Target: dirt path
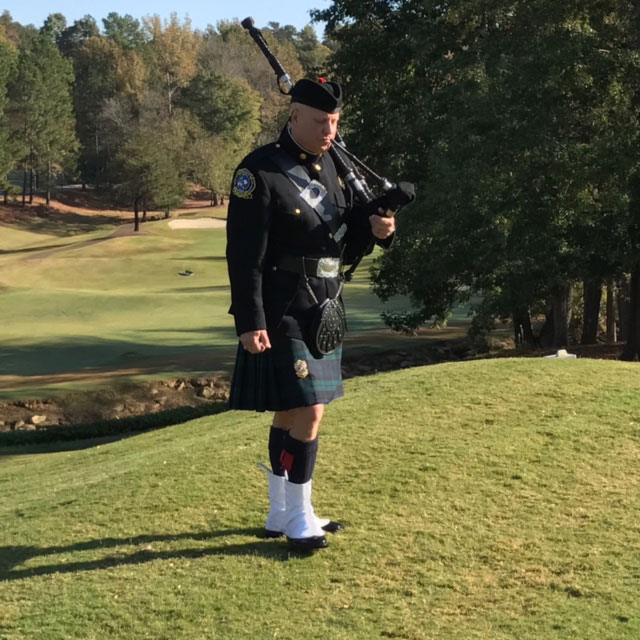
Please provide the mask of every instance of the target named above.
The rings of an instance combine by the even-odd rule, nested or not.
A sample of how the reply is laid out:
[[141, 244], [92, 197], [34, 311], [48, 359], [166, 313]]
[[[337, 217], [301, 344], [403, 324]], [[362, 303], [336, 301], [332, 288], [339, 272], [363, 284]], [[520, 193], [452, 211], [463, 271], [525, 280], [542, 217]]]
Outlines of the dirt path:
[[149, 235], [144, 231], [134, 232], [134, 223], [130, 224], [124, 224], [117, 227], [113, 233], [105, 237], [73, 243], [51, 249], [40, 251], [36, 251], [31, 254], [24, 257], [23, 261], [41, 260], [57, 254], [63, 253], [70, 250], [84, 248], [92, 245], [99, 244], [117, 237], [123, 237], [133, 235]]

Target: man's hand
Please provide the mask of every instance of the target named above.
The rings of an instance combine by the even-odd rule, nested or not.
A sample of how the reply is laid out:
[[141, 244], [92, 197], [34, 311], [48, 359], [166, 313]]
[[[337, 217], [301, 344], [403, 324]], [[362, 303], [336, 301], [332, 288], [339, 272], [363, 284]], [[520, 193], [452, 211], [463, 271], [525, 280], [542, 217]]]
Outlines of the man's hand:
[[244, 348], [250, 353], [257, 354], [271, 348], [270, 341], [266, 330], [263, 329], [259, 330], [247, 332], [240, 335], [240, 340]]
[[[385, 239], [394, 233], [396, 228], [395, 222], [395, 218], [391, 216], [389, 217], [374, 214], [369, 217], [373, 235], [379, 239]], [[381, 214], [385, 213], [383, 209], [379, 208], [378, 210]]]

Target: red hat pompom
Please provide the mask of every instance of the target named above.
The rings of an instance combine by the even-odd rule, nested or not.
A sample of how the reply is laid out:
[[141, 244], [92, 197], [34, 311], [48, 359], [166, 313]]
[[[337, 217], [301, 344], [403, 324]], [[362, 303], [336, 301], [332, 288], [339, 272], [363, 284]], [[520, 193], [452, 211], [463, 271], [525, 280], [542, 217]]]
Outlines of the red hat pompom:
[[318, 77], [318, 81], [320, 84], [324, 84], [326, 81], [324, 77]]

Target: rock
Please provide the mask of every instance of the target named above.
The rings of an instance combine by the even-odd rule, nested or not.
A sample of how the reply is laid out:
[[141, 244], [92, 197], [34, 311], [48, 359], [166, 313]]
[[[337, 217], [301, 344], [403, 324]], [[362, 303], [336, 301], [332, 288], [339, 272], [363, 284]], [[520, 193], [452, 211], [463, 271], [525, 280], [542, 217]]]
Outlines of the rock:
[[31, 424], [36, 425], [36, 426], [46, 422], [47, 418], [45, 415], [33, 415], [30, 420]]
[[19, 429], [25, 425], [25, 422], [22, 420], [18, 420], [14, 422], [13, 427], [14, 430], [18, 430]]
[[184, 381], [180, 381], [178, 385], [175, 387], [177, 391], [182, 391], [185, 387], [185, 385]]
[[214, 390], [209, 387], [205, 386], [203, 387], [202, 387], [198, 390], [196, 395], [199, 397], [207, 399], [212, 397], [215, 393]]
[[16, 427], [16, 430], [23, 431], [31, 431], [36, 430], [36, 426], [32, 424], [24, 424], [23, 422], [23, 425], [19, 427]]

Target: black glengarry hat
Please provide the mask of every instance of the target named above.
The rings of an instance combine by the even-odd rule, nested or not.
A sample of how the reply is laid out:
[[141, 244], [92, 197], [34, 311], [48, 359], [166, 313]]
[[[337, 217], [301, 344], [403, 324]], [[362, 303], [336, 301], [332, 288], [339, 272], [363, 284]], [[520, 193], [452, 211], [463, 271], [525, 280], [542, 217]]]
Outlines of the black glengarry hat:
[[342, 107], [342, 91], [340, 85], [335, 82], [327, 82], [322, 77], [317, 81], [306, 79], [299, 80], [294, 86], [291, 92], [291, 102], [310, 106], [328, 113], [339, 113]]

